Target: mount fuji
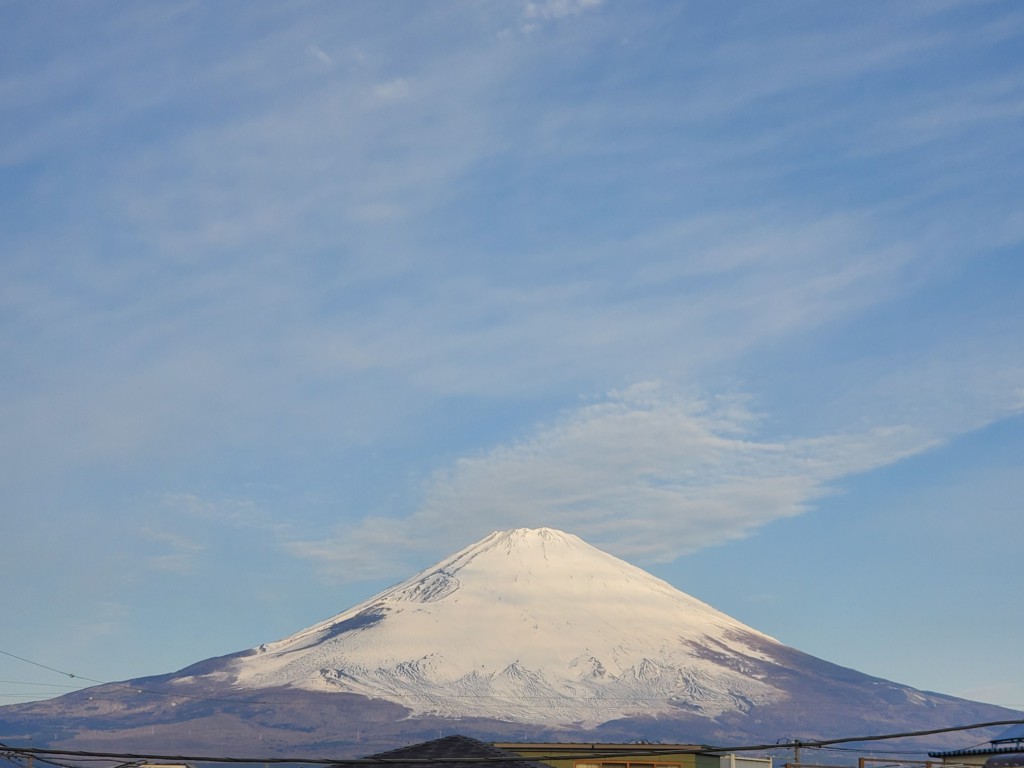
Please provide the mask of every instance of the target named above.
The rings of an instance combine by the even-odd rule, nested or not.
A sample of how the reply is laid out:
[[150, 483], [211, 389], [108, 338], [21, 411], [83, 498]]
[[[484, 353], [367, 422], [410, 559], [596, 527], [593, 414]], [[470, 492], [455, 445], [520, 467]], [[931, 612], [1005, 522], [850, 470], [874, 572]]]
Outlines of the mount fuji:
[[[48, 701], [0, 707], [0, 741], [19, 733], [40, 742], [85, 748], [202, 749], [249, 754], [302, 749], [307, 753], [360, 754], [448, 731], [489, 739], [615, 741], [651, 740], [711, 744], [908, 731], [1019, 717], [1011, 710], [922, 691], [846, 669], [795, 650], [568, 533], [542, 528], [497, 532], [362, 603], [284, 639], [192, 665], [176, 673], [86, 689]], [[958, 744], [934, 738], [929, 745]]]
[[682, 706], [711, 718], [780, 700], [784, 693], [755, 673], [750, 662], [767, 662], [766, 649], [776, 642], [645, 572], [560, 531], [545, 529], [499, 532], [357, 606], [279, 642], [263, 645], [216, 673], [234, 685], [250, 688], [289, 686], [310, 690], [354, 693], [400, 703], [415, 715], [474, 716], [527, 723], [553, 722], [594, 727], [609, 720], [641, 714], [667, 714]]

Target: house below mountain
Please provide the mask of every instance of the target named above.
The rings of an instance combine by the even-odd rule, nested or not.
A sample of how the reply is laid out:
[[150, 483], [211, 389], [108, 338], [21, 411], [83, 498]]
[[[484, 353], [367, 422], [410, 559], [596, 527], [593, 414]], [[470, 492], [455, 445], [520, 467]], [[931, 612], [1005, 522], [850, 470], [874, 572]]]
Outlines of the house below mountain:
[[458, 768], [772, 768], [772, 758], [759, 758], [711, 753], [704, 746], [687, 744], [510, 742], [485, 743], [466, 736], [455, 735], [367, 756], [362, 760], [386, 763], [388, 768], [436, 768], [440, 762], [458, 762]]
[[772, 768], [772, 759], [712, 753], [701, 745], [678, 744], [608, 743], [543, 743], [495, 742], [494, 746], [531, 760], [544, 763], [552, 768]]
[[944, 766], [974, 768], [1024, 768], [1024, 724], [1017, 724], [990, 741], [987, 746], [940, 752], [930, 752], [929, 757], [940, 758]]

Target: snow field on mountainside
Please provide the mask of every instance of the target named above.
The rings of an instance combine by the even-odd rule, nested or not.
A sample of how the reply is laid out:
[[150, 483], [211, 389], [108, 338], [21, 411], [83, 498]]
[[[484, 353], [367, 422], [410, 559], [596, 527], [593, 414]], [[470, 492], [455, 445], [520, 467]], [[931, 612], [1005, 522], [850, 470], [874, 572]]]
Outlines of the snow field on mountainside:
[[[256, 688], [287, 685], [306, 689], [347, 691], [401, 703], [417, 713], [493, 717], [512, 720], [555, 719], [559, 722], [593, 724], [639, 712], [667, 711], [677, 699], [710, 716], [778, 698], [778, 690], [732, 669], [746, 659], [765, 659], [760, 647], [776, 642], [645, 572], [587, 544], [575, 536], [550, 529], [519, 529], [494, 534], [353, 608], [234, 662], [237, 686]], [[710, 660], [708, 651], [735, 659], [732, 665]]]

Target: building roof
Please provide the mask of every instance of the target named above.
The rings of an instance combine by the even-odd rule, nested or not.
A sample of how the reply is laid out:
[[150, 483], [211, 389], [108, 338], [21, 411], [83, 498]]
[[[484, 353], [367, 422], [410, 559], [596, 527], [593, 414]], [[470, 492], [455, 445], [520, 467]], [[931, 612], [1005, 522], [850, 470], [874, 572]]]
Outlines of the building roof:
[[929, 757], [944, 758], [953, 757], [989, 755], [1003, 755], [1019, 753], [1024, 753], [1024, 723], [1019, 723], [1012, 726], [998, 736], [990, 740], [987, 746], [969, 748], [940, 752], [928, 752]]
[[378, 760], [389, 765], [398, 765], [404, 768], [437, 768], [438, 761], [450, 761], [456, 764], [458, 768], [549, 768], [546, 764], [524, 759], [520, 755], [465, 736], [455, 735], [371, 755], [364, 758], [366, 762]]
[[1012, 726], [997, 737], [992, 740], [992, 744], [996, 745], [1011, 742], [1015, 742], [1019, 743], [1024, 742], [1024, 722]]
[[[951, 750], [947, 752], [928, 752], [928, 758], [962, 758], [971, 755], [1017, 755], [1024, 754], [1024, 722], [1012, 726], [991, 740], [984, 746], [973, 746], [966, 750]], [[1002, 766], [1002, 762], [997, 761], [992, 764], [992, 768], [1011, 768], [1011, 763]]]
[[1015, 754], [1024, 752], [1024, 745], [994, 746], [968, 748], [938, 752], [928, 752], [929, 757], [939, 758], [969, 756], [1011, 754]]

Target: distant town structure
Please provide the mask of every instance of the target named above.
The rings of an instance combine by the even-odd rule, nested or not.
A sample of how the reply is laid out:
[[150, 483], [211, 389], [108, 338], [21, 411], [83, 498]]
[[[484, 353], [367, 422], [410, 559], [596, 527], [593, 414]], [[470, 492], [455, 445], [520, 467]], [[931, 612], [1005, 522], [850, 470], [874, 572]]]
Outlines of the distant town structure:
[[744, 755], [727, 754], [720, 756], [720, 768], [773, 768], [773, 759], [770, 757], [756, 757]]
[[1024, 768], [1024, 723], [1013, 726], [989, 742], [987, 746], [939, 752], [930, 752], [929, 757], [941, 759], [944, 766], [964, 766], [968, 768]]
[[518, 754], [472, 738], [460, 735], [453, 735], [367, 756], [362, 759], [371, 762], [378, 760], [386, 764], [388, 768], [437, 768], [438, 761], [457, 761], [459, 768], [549, 768], [545, 764], [523, 758]]
[[738, 756], [734, 754], [722, 755], [707, 751], [700, 745], [678, 744], [607, 743], [547, 743], [495, 742], [494, 746], [555, 768], [772, 768], [772, 758]]

